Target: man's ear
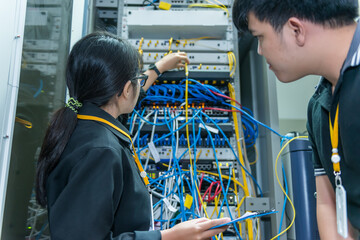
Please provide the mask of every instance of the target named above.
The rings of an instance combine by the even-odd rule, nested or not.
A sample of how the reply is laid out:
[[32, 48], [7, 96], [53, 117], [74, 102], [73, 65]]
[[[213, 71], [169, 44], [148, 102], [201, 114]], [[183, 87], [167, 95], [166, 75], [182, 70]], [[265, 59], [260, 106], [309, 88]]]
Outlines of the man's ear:
[[299, 19], [295, 17], [291, 17], [290, 19], [289, 17], [288, 23], [287, 21], [288, 26], [293, 33], [297, 44], [301, 47], [305, 45], [306, 35], [306, 29], [302, 21]]
[[131, 97], [132, 95], [131, 96], [133, 89], [131, 81], [127, 81], [127, 82], [124, 87], [123, 90], [123, 92], [117, 96], [120, 96], [118, 97], [122, 96], [127, 99]]

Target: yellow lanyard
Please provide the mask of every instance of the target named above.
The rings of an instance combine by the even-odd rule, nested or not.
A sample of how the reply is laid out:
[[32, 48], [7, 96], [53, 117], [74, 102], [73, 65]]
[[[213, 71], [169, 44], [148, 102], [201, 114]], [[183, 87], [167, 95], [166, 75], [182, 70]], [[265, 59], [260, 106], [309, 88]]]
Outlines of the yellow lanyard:
[[335, 117], [334, 121], [334, 125], [332, 125], [330, 113], [329, 114], [329, 119], [330, 133], [332, 149], [332, 153], [331, 160], [333, 164], [334, 174], [336, 173], [339, 174], [340, 172], [340, 161], [341, 159], [338, 153], [338, 149], [339, 133], [338, 121], [339, 105], [337, 105], [337, 108]]
[[87, 120], [91, 120], [95, 121], [102, 122], [110, 126], [118, 131], [128, 138], [131, 142], [134, 154], [133, 156], [137, 166], [140, 172], [140, 176], [141, 176], [146, 186], [149, 184], [149, 181], [146, 173], [143, 168], [137, 155], [136, 152], [133, 142], [130, 136], [125, 132], [110, 122], [104, 119], [98, 117], [87, 115], [82, 115], [78, 114], [77, 117], [78, 119]]

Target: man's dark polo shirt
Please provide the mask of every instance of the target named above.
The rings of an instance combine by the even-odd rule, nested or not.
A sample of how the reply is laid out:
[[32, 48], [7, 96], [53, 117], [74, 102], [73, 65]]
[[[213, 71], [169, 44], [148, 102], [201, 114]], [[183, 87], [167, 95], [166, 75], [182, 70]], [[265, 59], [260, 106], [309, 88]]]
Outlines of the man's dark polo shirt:
[[333, 122], [335, 115], [337, 106], [339, 103], [339, 153], [341, 157], [341, 175], [343, 184], [347, 192], [347, 197], [348, 217], [354, 227], [360, 230], [360, 24], [358, 24], [346, 59], [343, 65], [339, 79], [335, 89], [334, 94], [332, 94], [332, 84], [324, 78], [322, 78], [315, 93], [310, 100], [308, 107], [308, 127], [309, 136], [313, 149], [313, 160], [316, 176], [327, 174], [334, 188], [335, 187], [333, 169], [331, 158], [332, 151], [329, 128], [329, 111]]

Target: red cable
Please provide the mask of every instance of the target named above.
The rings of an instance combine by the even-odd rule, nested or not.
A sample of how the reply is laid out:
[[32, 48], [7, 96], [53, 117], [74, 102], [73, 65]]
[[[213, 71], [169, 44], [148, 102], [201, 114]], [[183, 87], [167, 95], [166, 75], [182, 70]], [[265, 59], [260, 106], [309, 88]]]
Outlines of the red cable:
[[203, 174], [202, 172], [200, 181], [199, 186], [199, 191], [200, 193], [202, 183], [204, 176], [204, 172]]
[[218, 180], [217, 185], [214, 195], [211, 197], [209, 194], [209, 198], [210, 198], [208, 202], [211, 201], [213, 201], [218, 194], [220, 193], [222, 188], [221, 189], [221, 185], [219, 181]]
[[215, 110], [219, 111], [232, 112], [242, 112], [238, 110], [234, 110], [219, 108], [207, 107], [203, 107], [205, 108], [202, 108], [202, 110]]
[[[208, 203], [214, 200], [217, 195], [221, 192], [221, 186], [220, 181], [215, 181], [217, 182], [212, 182], [208, 188], [203, 195], [202, 199], [204, 200], [206, 196], [207, 195], [208, 195], [208, 199], [206, 200]], [[212, 188], [216, 183], [216, 188], [214, 193], [211, 197]]]
[[234, 99], [230, 97], [216, 92], [212, 90], [210, 90], [212, 93], [218, 96], [221, 96], [222, 97], [233, 101], [241, 107], [242, 107], [242, 105]]

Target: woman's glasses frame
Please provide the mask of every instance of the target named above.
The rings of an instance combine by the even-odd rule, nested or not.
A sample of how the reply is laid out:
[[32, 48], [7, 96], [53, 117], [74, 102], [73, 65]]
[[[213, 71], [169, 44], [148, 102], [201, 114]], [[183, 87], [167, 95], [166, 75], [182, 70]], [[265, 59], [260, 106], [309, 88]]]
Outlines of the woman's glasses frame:
[[144, 74], [139, 74], [141, 75], [138, 75], [135, 77], [131, 79], [130, 80], [130, 81], [134, 81], [135, 80], [139, 81], [139, 83], [141, 87], [145, 86], [146, 82], [148, 78], [148, 75]]

